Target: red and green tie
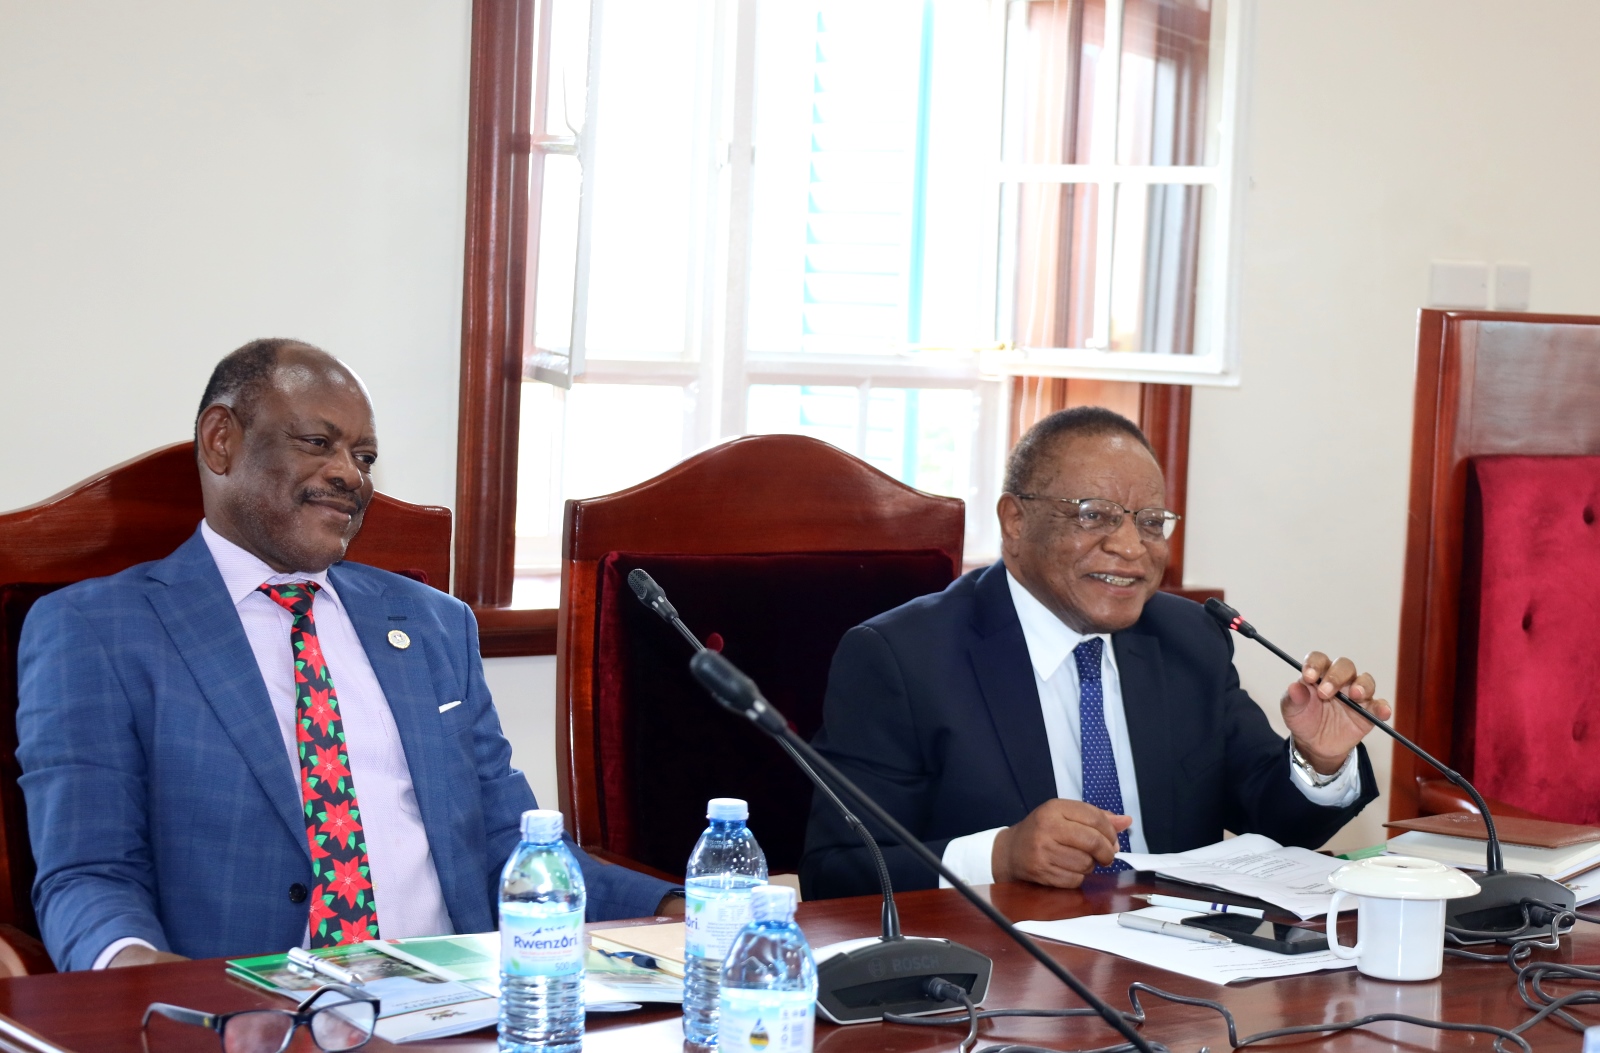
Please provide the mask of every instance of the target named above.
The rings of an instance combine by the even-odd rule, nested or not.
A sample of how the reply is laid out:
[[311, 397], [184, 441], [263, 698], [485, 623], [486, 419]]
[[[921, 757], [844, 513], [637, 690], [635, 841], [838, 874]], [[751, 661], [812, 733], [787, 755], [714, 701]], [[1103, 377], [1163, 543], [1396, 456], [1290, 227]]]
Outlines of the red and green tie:
[[293, 615], [290, 638], [294, 659], [296, 705], [295, 724], [306, 831], [316, 886], [310, 897], [309, 926], [311, 948], [355, 943], [379, 937], [378, 918], [371, 885], [369, 862], [336, 691], [318, 640], [312, 608], [319, 585], [313, 582], [277, 585], [263, 584], [258, 589]]

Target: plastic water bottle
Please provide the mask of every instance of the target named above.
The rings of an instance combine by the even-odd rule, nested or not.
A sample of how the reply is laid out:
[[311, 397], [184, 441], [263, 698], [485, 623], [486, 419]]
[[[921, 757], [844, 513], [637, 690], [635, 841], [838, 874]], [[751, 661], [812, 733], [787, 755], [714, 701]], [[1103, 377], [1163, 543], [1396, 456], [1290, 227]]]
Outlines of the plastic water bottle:
[[709, 801], [707, 814], [710, 824], [697, 843], [688, 864], [686, 886], [686, 928], [683, 1027], [685, 1044], [702, 1051], [716, 1047], [720, 971], [730, 946], [749, 921], [751, 889], [766, 882], [768, 874], [765, 856], [747, 827], [748, 805], [743, 799], [719, 798]]
[[501, 947], [499, 1050], [514, 1053], [575, 1053], [582, 1048], [585, 1018], [583, 993], [585, 952], [584, 930], [586, 888], [578, 863], [564, 842], [562, 812], [542, 809], [524, 812], [521, 824], [522, 840], [502, 871], [499, 902]]
[[815, 961], [804, 935], [794, 920], [796, 897], [792, 888], [764, 884], [755, 889], [752, 898], [753, 920], [734, 941], [721, 972], [719, 1053], [812, 1053], [817, 984]]

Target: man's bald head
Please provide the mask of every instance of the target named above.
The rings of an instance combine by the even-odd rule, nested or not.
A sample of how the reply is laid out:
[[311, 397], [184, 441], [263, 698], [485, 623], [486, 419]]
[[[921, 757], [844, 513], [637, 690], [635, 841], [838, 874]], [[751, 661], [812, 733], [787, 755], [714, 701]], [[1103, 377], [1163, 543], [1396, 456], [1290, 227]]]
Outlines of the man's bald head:
[[378, 453], [371, 404], [361, 380], [339, 360], [312, 345], [287, 338], [252, 341], [225, 357], [212, 372], [196, 423], [196, 444], [206, 516], [211, 528], [281, 572], [319, 572], [343, 556], [346, 547], [358, 530], [373, 490], [370, 471]]

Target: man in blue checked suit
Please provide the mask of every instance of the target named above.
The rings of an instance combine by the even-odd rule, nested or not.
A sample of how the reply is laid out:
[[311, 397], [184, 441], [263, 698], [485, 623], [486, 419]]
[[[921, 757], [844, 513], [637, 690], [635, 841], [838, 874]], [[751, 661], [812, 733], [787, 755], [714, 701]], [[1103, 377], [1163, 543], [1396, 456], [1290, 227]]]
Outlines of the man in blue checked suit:
[[[19, 655], [18, 752], [38, 872], [33, 896], [45, 942], [60, 969], [82, 969], [187, 957], [237, 956], [359, 940], [493, 929], [499, 870], [517, 842], [519, 816], [536, 805], [524, 775], [514, 767], [483, 677], [474, 617], [463, 603], [407, 578], [340, 560], [370, 500], [377, 447], [370, 403], [360, 381], [335, 358], [295, 341], [264, 340], [243, 347], [219, 363], [202, 401], [195, 437], [207, 518], [169, 558], [54, 592], [36, 604], [24, 627]], [[591, 920], [681, 911], [675, 888], [664, 882], [590, 859], [574, 846], [585, 872]]]

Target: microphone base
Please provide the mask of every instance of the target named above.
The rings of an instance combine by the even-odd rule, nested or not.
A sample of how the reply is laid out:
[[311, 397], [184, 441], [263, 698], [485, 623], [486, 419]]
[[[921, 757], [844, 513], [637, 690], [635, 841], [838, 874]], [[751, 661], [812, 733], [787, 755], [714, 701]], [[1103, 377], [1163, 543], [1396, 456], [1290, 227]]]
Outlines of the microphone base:
[[1549, 878], [1537, 875], [1499, 871], [1471, 876], [1481, 889], [1475, 896], [1447, 901], [1445, 924], [1449, 927], [1505, 935], [1493, 937], [1509, 943], [1532, 934], [1525, 931], [1522, 904], [1529, 901], [1529, 920], [1536, 926], [1548, 926], [1555, 913], [1551, 910], [1573, 910], [1577, 899], [1571, 889]]
[[972, 949], [945, 939], [905, 937], [898, 940], [875, 939], [831, 945], [838, 952], [826, 957], [831, 947], [818, 948], [818, 1010], [826, 1019], [839, 1025], [877, 1021], [886, 1013], [913, 1016], [933, 1014], [963, 1008], [960, 1002], [933, 1000], [921, 990], [926, 978], [938, 976], [965, 989], [975, 1004], [985, 997], [992, 973], [992, 959]]

